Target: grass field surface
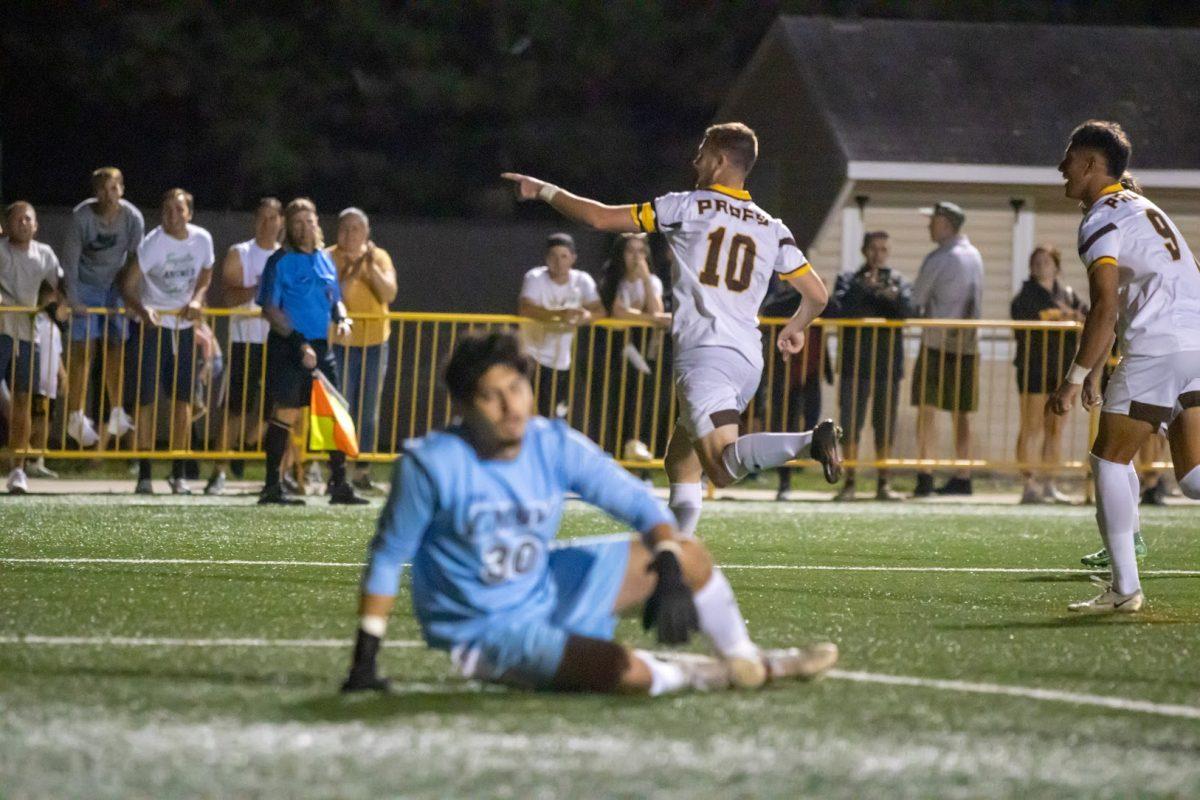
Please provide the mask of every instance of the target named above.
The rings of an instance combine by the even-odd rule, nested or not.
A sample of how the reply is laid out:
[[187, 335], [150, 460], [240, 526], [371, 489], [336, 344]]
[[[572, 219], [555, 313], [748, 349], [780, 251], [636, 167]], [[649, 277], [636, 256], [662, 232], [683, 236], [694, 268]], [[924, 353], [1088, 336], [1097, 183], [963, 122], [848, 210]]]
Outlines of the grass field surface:
[[[773, 686], [763, 691], [650, 699], [539, 695], [484, 687], [452, 677], [447, 656], [421, 648], [404, 591], [381, 662], [399, 689], [393, 696], [342, 698], [335, 692], [348, 661], [360, 566], [378, 509], [259, 509], [248, 499], [27, 498], [0, 503], [0, 798], [307, 797], [983, 797], [1200, 797], [1200, 564], [1196, 507], [1144, 511], [1143, 526], [1152, 551], [1143, 581], [1149, 604], [1140, 616], [1100, 619], [1067, 617], [1066, 603], [1095, 593], [1077, 557], [1097, 546], [1092, 509], [967, 505], [725, 502], [707, 504], [700, 532], [730, 576], [756, 640], [769, 647], [832, 638], [843, 649], [838, 671], [819, 683]], [[597, 513], [573, 504], [564, 524], [564, 537], [615, 533], [619, 526]], [[651, 647], [634, 620], [620, 625], [620, 638]]]

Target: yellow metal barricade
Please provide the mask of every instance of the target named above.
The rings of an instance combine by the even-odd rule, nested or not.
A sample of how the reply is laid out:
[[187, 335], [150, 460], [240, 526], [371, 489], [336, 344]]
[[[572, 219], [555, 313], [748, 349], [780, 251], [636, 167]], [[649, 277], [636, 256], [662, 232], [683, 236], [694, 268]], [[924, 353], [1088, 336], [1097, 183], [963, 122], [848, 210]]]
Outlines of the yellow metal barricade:
[[[847, 466], [908, 469], [953, 468], [1029, 474], [1084, 470], [1091, 436], [1088, 414], [1076, 408], [1062, 420], [1046, 418], [1040, 409], [1073, 358], [1081, 323], [1051, 322], [820, 319], [811, 330], [804, 351], [785, 362], [774, 346], [785, 319], [763, 319], [763, 383], [742, 419], [747, 431], [800, 430], [830, 416], [845, 429]], [[218, 460], [262, 458], [261, 430], [270, 399], [271, 356], [255, 311], [210, 308], [189, 328], [177, 326], [169, 313], [159, 326], [141, 325], [118, 309], [95, 308], [70, 318], [59, 335], [61, 354], [45, 343], [35, 349], [43, 359], [61, 363], [61, 381], [48, 390], [45, 371], [19, 381], [16, 358], [11, 359], [6, 385], [17, 388], [11, 412], [28, 418], [8, 428], [21, 437], [31, 428], [29, 446], [14, 448], [23, 454], [62, 458], [184, 458]], [[536, 365], [534, 380], [542, 408], [564, 419], [631, 468], [659, 468], [678, 412], [668, 331], [637, 322], [604, 319], [576, 329], [559, 329], [570, 360]], [[342, 390], [354, 415], [364, 461], [392, 461], [408, 440], [449, 424], [454, 412], [441, 381], [441, 369], [460, 336], [502, 328], [526, 335], [535, 322], [511, 315], [394, 312], [360, 317], [358, 322], [385, 320], [388, 333], [385, 343], [368, 348], [331, 344]], [[87, 420], [97, 439], [86, 443], [76, 415]], [[0, 314], [35, 314], [36, 309], [2, 308]]]

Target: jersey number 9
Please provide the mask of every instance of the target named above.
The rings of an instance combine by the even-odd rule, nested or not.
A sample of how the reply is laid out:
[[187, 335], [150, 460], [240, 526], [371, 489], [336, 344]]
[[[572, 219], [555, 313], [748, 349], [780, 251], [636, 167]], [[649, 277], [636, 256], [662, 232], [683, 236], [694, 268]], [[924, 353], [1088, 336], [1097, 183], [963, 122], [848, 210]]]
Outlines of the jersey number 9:
[[1165, 218], [1155, 210], [1151, 209], [1145, 213], [1148, 219], [1156, 231], [1165, 240], [1164, 245], [1166, 249], [1172, 257], [1172, 260], [1178, 261], [1181, 257], [1181, 249], [1176, 235]]

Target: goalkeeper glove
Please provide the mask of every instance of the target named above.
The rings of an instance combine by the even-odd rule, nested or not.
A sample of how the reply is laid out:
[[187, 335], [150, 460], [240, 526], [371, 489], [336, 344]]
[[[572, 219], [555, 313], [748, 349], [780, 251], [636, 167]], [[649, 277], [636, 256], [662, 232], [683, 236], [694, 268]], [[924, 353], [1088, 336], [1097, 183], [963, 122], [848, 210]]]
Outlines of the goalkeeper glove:
[[698, 616], [691, 591], [684, 582], [678, 555], [679, 551], [677, 542], [659, 543], [655, 550], [655, 556], [647, 570], [657, 573], [657, 582], [653, 592], [645, 604], [643, 614], [643, 626], [646, 631], [656, 627], [658, 641], [663, 644], [685, 644], [690, 637], [691, 632], [699, 629]]

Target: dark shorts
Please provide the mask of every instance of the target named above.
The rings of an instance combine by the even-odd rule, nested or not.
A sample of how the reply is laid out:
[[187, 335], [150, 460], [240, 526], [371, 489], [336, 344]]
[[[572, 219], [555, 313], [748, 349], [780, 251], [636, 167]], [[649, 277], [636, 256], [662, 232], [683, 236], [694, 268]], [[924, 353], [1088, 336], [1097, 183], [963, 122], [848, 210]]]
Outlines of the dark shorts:
[[229, 412], [235, 414], [243, 414], [263, 407], [262, 389], [263, 385], [263, 362], [266, 345], [261, 343], [231, 342], [229, 359], [227, 400]]
[[194, 372], [196, 359], [194, 331], [191, 327], [180, 329], [144, 325], [138, 322], [130, 322], [129, 337], [125, 344], [123, 402], [127, 408], [175, 400], [182, 402], [192, 402]]
[[[298, 408], [307, 407], [310, 402], [313, 371], [304, 368], [296, 349], [285, 339], [273, 332], [268, 335], [267, 350], [267, 398], [269, 407]], [[309, 340], [309, 344], [317, 354], [317, 366], [335, 387], [339, 386], [338, 369], [334, 355], [326, 340]]]
[[978, 378], [976, 366], [977, 356], [973, 354], [959, 354], [922, 347], [912, 374], [911, 402], [914, 406], [929, 405], [948, 411], [974, 412], [978, 405]]
[[1030, 366], [1017, 366], [1017, 386], [1020, 394], [1039, 394], [1048, 393], [1056, 390], [1061, 383], [1071, 362], [1070, 360], [1066, 363], [1066, 368], [1060, 369], [1055, 365], [1047, 365], [1043, 368]]
[[40, 365], [37, 351], [29, 341], [16, 341], [8, 335], [0, 335], [0, 377], [11, 391], [27, 393], [35, 386], [40, 373], [39, 369]]

